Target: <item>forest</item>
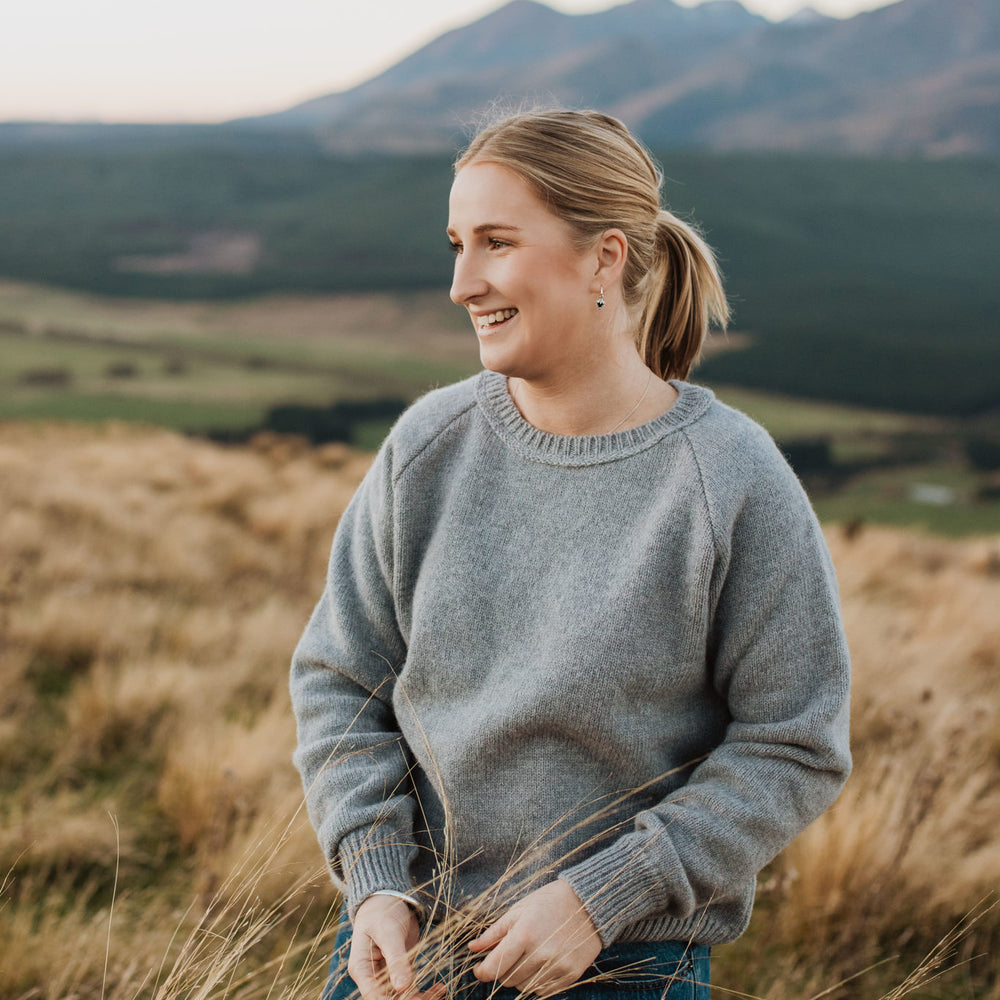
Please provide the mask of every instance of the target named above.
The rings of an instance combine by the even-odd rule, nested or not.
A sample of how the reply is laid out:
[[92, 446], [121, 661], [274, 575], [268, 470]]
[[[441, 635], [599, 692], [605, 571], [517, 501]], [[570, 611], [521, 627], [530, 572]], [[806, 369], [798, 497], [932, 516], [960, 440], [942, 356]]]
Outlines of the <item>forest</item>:
[[[1000, 159], [903, 160], [661, 151], [665, 204], [703, 230], [723, 262], [740, 347], [711, 357], [701, 371], [706, 378], [770, 391], [888, 409], [966, 417], [994, 413], [1000, 405], [1000, 286], [991, 267], [1000, 213]], [[446, 289], [451, 265], [444, 234], [451, 171], [447, 157], [331, 157], [305, 136], [219, 130], [211, 134], [180, 131], [175, 142], [142, 143], [109, 137], [91, 142], [0, 143], [0, 273], [6, 277], [119, 296], [177, 299], [244, 298], [266, 292], [313, 293]]]

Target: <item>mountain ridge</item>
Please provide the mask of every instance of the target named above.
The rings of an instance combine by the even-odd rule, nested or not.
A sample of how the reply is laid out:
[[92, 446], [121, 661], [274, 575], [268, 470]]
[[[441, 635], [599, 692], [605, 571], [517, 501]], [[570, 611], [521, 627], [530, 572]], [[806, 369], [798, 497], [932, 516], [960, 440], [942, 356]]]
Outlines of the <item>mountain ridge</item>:
[[319, 95], [276, 113], [239, 118], [216, 124], [134, 124], [35, 122], [0, 122], [0, 147], [75, 144], [115, 147], [187, 145], [262, 148], [289, 142], [337, 156], [452, 154], [493, 110], [529, 106], [594, 107], [623, 119], [651, 148], [886, 157], [997, 156], [1000, 152], [1000, 4], [995, 0], [902, 0], [840, 20], [806, 7], [777, 24], [749, 11], [737, 0], [709, 0], [688, 8], [670, 0], [636, 0], [587, 14], [566, 14], [536, 0], [513, 0], [474, 22], [451, 29], [368, 80], [346, 90]]
[[325, 148], [337, 153], [445, 151], [461, 144], [466, 126], [491, 105], [549, 104], [598, 107], [621, 117], [651, 145], [895, 155], [991, 154], [1000, 152], [1000, 8], [993, 0], [903, 0], [841, 21], [807, 8], [776, 24], [748, 11], [736, 0], [711, 0], [693, 8], [669, 0], [637, 0], [590, 14], [565, 14], [535, 0], [513, 0], [475, 22], [450, 30], [376, 76], [348, 90], [319, 96], [278, 113], [234, 120], [238, 126], [311, 128]]

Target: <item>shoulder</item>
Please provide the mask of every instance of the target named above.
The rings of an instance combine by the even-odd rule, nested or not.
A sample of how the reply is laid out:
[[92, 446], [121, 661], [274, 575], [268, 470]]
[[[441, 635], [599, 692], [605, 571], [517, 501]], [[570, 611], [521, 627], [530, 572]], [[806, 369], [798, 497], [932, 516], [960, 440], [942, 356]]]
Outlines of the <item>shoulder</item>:
[[751, 512], [780, 511], [785, 518], [813, 520], [812, 509], [800, 482], [770, 434], [747, 415], [713, 398], [700, 417], [685, 427], [684, 432], [694, 456], [712, 521], [722, 535], [727, 534], [734, 522]]
[[700, 463], [716, 477], [748, 477], [752, 480], [756, 474], [771, 471], [782, 473], [790, 472], [787, 462], [769, 433], [749, 416], [711, 396], [711, 400], [697, 419], [685, 427], [685, 434]]
[[415, 401], [400, 417], [390, 432], [383, 450], [391, 454], [391, 462], [395, 476], [401, 474], [409, 464], [435, 442], [461, 424], [463, 418], [477, 406], [476, 387], [480, 376], [476, 375], [454, 384], [432, 390]]

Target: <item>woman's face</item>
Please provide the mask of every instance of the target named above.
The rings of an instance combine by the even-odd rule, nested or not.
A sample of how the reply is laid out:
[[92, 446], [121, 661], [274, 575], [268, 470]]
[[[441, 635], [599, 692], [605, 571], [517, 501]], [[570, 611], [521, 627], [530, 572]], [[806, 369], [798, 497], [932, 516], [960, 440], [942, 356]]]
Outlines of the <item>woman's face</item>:
[[448, 234], [456, 254], [451, 299], [468, 310], [477, 333], [483, 367], [511, 376], [545, 380], [579, 359], [592, 356], [596, 292], [593, 288], [598, 258], [573, 247], [571, 227], [549, 211], [524, 180], [508, 168], [494, 163], [473, 161], [458, 172], [451, 189]]

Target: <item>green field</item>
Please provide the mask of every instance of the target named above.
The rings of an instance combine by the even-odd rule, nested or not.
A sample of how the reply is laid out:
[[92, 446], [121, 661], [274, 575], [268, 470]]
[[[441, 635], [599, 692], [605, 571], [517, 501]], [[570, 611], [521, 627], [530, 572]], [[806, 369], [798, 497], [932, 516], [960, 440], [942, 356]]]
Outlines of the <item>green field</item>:
[[314, 404], [388, 396], [411, 400], [432, 385], [456, 380], [478, 369], [475, 341], [445, 296], [422, 294], [260, 299], [237, 302], [120, 301], [7, 281], [0, 284], [0, 419], [53, 417], [75, 419], [119, 419], [147, 422], [188, 432], [252, 429], [260, 424], [268, 407], [290, 402]]
[[[839, 491], [813, 496], [813, 504], [823, 522], [858, 523], [865, 521], [923, 529], [931, 533], [955, 536], [994, 534], [1000, 532], [1000, 501], [977, 499], [977, 492], [981, 487], [979, 477], [953, 465], [939, 464], [865, 473]], [[955, 499], [948, 503], [931, 503], [914, 500], [912, 490], [920, 487], [944, 487], [953, 491]]]
[[[444, 291], [331, 296], [271, 296], [234, 301], [123, 300], [10, 281], [0, 283], [0, 420], [49, 419], [141, 422], [196, 434], [240, 439], [263, 427], [270, 409], [283, 404], [325, 405], [380, 399], [411, 401], [431, 387], [455, 381], [480, 369], [475, 339], [460, 311], [450, 304]], [[789, 452], [823, 519], [919, 525], [944, 534], [1000, 532], [1000, 499], [996, 472], [972, 468], [963, 448], [967, 437], [994, 434], [990, 420], [932, 417], [819, 401], [740, 387], [703, 377], [698, 370], [694, 378], [712, 386], [721, 399], [762, 423]], [[363, 449], [376, 448], [392, 419], [360, 419], [351, 425], [350, 441]], [[800, 466], [795, 450], [805, 444], [807, 459], [819, 442], [820, 462]]]

